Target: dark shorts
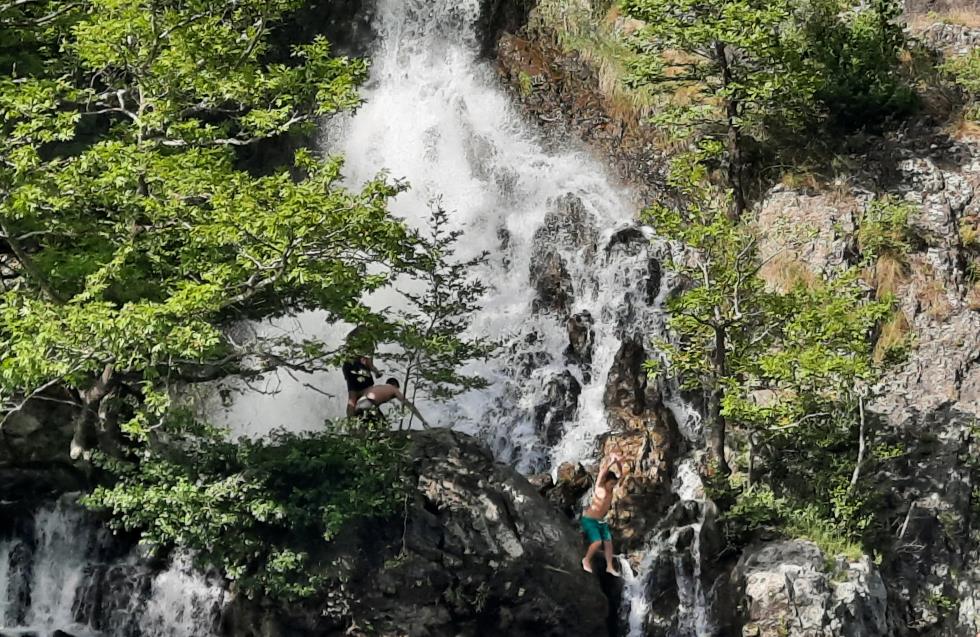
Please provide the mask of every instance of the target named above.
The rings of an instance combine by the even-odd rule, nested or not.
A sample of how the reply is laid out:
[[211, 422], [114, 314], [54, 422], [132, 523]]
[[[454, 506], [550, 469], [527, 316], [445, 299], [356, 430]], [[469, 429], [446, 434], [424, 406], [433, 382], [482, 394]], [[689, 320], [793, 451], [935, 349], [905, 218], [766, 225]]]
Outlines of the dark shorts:
[[349, 392], [360, 392], [374, 385], [372, 374], [369, 369], [359, 361], [349, 361], [343, 364], [342, 369], [343, 375]]
[[587, 540], [590, 544], [595, 542], [604, 541], [611, 541], [612, 537], [609, 527], [606, 523], [583, 515], [580, 519], [580, 523]]

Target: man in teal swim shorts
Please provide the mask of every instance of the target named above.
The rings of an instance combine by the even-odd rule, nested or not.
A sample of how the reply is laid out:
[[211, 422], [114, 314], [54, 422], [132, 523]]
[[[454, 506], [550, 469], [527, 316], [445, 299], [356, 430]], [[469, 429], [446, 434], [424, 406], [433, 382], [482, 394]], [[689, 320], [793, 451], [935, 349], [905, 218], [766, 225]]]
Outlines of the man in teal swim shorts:
[[[621, 575], [614, 565], [612, 539], [608, 525], [602, 520], [610, 510], [614, 489], [622, 472], [622, 467], [619, 454], [610, 454], [609, 461], [600, 471], [595, 485], [593, 497], [589, 507], [583, 512], [580, 521], [584, 533], [589, 544], [586, 554], [582, 561], [583, 568], [588, 572], [592, 572], [591, 560], [602, 545], [606, 562], [606, 572], [617, 577]], [[610, 470], [615, 465], [617, 473]]]

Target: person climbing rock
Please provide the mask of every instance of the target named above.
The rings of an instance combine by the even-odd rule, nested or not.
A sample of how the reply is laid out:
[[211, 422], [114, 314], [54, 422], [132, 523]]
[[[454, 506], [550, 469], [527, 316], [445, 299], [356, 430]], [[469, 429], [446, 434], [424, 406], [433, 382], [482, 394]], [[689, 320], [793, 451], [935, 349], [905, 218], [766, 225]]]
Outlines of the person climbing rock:
[[400, 390], [400, 385], [398, 380], [394, 378], [388, 378], [385, 384], [373, 385], [365, 390], [355, 403], [353, 414], [354, 416], [370, 422], [387, 422], [380, 409], [380, 405], [396, 399], [411, 410], [420, 420], [425, 428], [430, 428], [430, 426], [413, 403], [406, 399]]
[[[346, 383], [348, 394], [346, 413], [348, 417], [353, 416], [357, 401], [363, 395], [364, 391], [374, 385], [374, 376], [381, 377], [381, 372], [375, 367], [371, 354], [357, 356], [344, 362], [342, 366], [342, 372]], [[361, 328], [354, 328], [347, 337], [348, 343], [361, 337]]]
[[[606, 562], [606, 572], [619, 578], [620, 574], [614, 564], [612, 538], [608, 524], [601, 520], [610, 512], [614, 489], [623, 471], [620, 457], [618, 453], [613, 453], [601, 465], [590, 505], [583, 513], [580, 520], [581, 527], [589, 544], [586, 554], [582, 561], [583, 570], [593, 573], [591, 561], [600, 547], [604, 547], [604, 555]], [[612, 466], [616, 466], [616, 472], [611, 471]]]

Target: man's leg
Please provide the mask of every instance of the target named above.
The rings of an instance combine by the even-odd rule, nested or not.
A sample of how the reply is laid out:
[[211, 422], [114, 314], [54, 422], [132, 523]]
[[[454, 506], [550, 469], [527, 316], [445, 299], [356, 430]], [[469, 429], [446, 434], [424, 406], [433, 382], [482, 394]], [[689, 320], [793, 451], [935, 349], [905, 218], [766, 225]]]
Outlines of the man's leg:
[[360, 398], [361, 392], [357, 391], [348, 391], [348, 397], [346, 409], [346, 414], [348, 418], [353, 416], [356, 404], [358, 399]]
[[615, 567], [613, 552], [613, 546], [611, 540], [606, 540], [602, 541], [606, 563], [606, 571], [611, 574], [617, 576], [621, 575]]
[[589, 546], [585, 556], [582, 561], [583, 569], [589, 573], [593, 573], [591, 562], [595, 554], [602, 545], [602, 541], [594, 541]]

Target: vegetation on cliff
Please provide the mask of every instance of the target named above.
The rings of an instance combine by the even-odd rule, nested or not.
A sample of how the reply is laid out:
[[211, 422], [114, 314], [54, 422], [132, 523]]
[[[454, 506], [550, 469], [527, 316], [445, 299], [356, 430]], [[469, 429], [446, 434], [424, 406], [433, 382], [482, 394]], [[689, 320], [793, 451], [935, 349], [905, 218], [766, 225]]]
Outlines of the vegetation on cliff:
[[[191, 547], [250, 592], [298, 597], [319, 590], [301, 574], [309, 556], [293, 550], [291, 535], [328, 538], [350, 518], [386, 514], [397, 497], [397, 446], [379, 434], [280, 436], [271, 441], [230, 443], [186, 414], [179, 397], [190, 389], [229, 377], [252, 379], [278, 369], [312, 372], [334, 368], [348, 354], [313, 339], [241, 337], [240, 324], [311, 310], [323, 311], [327, 321], [364, 325], [372, 343], [391, 339], [406, 348], [408, 384], [439, 394], [481, 382], [456, 371], [459, 362], [486, 353], [488, 345], [463, 336], [483, 288], [465, 281], [471, 263], [453, 260], [455, 234], [444, 232], [436, 212], [436, 236], [420, 235], [388, 212], [388, 201], [407, 186], [381, 176], [354, 190], [341, 185], [342, 158], [318, 156], [310, 138], [320, 119], [357, 106], [366, 63], [334, 55], [323, 37], [292, 43], [282, 28], [302, 0], [80, 1], [0, 2], [0, 396], [4, 418], [33, 400], [69, 403], [76, 411], [72, 458], [97, 460], [119, 480], [94, 494], [88, 503], [113, 511], [119, 527], [138, 530], [152, 544]], [[401, 276], [423, 280], [406, 312], [398, 317], [378, 315], [362, 299]]]

